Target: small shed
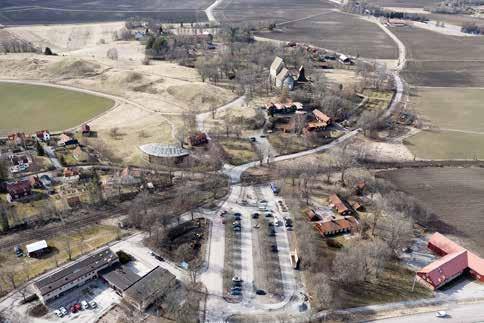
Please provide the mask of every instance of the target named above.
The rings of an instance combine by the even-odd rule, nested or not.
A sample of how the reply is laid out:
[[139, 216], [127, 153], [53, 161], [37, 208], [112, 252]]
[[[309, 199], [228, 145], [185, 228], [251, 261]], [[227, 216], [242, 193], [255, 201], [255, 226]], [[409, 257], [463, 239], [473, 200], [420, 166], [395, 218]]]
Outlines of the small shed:
[[49, 248], [46, 241], [45, 240], [42, 240], [26, 245], [27, 255], [30, 257], [39, 257], [45, 253], [48, 252]]

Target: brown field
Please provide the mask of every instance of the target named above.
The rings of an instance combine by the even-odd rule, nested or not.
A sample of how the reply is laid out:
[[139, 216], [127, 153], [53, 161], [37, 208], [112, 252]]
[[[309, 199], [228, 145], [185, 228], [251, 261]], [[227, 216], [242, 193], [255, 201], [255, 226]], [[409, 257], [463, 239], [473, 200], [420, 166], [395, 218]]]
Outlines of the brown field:
[[465, 37], [449, 36], [426, 30], [410, 27], [403, 28], [393, 28], [392, 32], [404, 43], [407, 48], [407, 58], [410, 60], [425, 60], [448, 61], [483, 60], [484, 45], [484, 41], [482, 37]]
[[427, 7], [431, 5], [440, 3], [442, 1], [438, 0], [369, 0], [370, 3], [384, 7], [406, 7], [408, 8]]
[[407, 64], [403, 74], [407, 81], [411, 84], [426, 86], [484, 86], [484, 61], [482, 53], [484, 52], [484, 42], [482, 37], [465, 37], [449, 36], [426, 30], [409, 27], [403, 28], [393, 28], [392, 31], [405, 45], [407, 49]]
[[482, 61], [409, 61], [402, 75], [409, 84], [420, 86], [451, 87], [480, 87], [484, 86], [484, 60]]
[[481, 211], [484, 206], [484, 169], [474, 168], [426, 168], [422, 169], [405, 169], [383, 172], [379, 174], [394, 183], [398, 188], [412, 195], [431, 210], [434, 215], [428, 223], [428, 229], [455, 236], [459, 240], [467, 247], [484, 256], [484, 252], [480, 251], [484, 246], [484, 236], [481, 231], [484, 226], [484, 218]]
[[393, 59], [397, 57], [397, 48], [391, 39], [376, 25], [370, 22], [365, 21], [355, 16], [334, 12], [327, 12], [329, 13], [308, 19], [289, 23], [281, 26], [281, 31], [275, 31], [263, 34], [264, 37], [272, 38], [285, 41], [297, 40], [297, 41], [310, 43], [320, 47], [326, 48], [353, 55], [357, 55], [368, 58], [387, 59]]

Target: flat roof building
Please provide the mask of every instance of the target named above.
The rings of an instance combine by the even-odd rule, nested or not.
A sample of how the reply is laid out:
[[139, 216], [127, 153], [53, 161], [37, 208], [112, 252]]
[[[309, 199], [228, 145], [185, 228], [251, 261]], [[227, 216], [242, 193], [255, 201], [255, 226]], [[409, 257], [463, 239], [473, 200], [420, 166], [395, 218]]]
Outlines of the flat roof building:
[[156, 163], [171, 166], [182, 164], [184, 162], [185, 158], [189, 156], [189, 151], [179, 146], [173, 145], [167, 145], [155, 143], [149, 143], [151, 144], [146, 144], [139, 147], [144, 154], [146, 160], [151, 163]]
[[97, 278], [100, 271], [109, 267], [119, 262], [118, 258], [108, 247], [75, 261], [57, 271], [47, 275], [34, 283], [34, 289], [40, 300], [45, 303], [51, 299], [56, 298], [75, 287], [83, 285], [87, 281], [94, 278]]
[[39, 241], [26, 245], [27, 255], [30, 257], [40, 256], [41, 255], [49, 249], [49, 248], [46, 241], [44, 240], [40, 240], [42, 241]]
[[133, 306], [139, 311], [143, 311], [155, 302], [159, 298], [166, 294], [167, 290], [176, 285], [176, 277], [168, 271], [158, 266], [151, 271], [126, 290], [123, 294], [125, 301]]

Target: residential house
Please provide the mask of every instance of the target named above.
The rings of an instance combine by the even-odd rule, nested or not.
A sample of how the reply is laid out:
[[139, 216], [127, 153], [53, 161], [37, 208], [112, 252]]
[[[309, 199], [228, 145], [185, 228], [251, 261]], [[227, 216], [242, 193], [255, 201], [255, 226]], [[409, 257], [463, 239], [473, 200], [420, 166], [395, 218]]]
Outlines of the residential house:
[[29, 166], [32, 161], [32, 160], [29, 155], [23, 154], [20, 154], [16, 155], [10, 155], [9, 157], [12, 164], [12, 165], [16, 166], [25, 165]]
[[327, 126], [331, 124], [332, 122], [332, 121], [331, 117], [328, 116], [319, 110], [318, 109], [314, 109], [316, 110], [313, 110], [313, 114], [318, 121], [326, 125]]
[[312, 222], [320, 221], [322, 220], [320, 216], [315, 212], [311, 209], [306, 209], [304, 212], [306, 215], [309, 221]]
[[274, 80], [284, 67], [285, 65], [283, 59], [277, 56], [276, 56], [270, 67], [270, 76], [271, 80]]
[[39, 140], [46, 142], [48, 142], [50, 140], [51, 136], [49, 131], [47, 130], [36, 131], [35, 137]]
[[197, 132], [197, 133], [190, 135], [188, 139], [190, 145], [193, 146], [200, 146], [208, 143], [208, 138], [206, 134], [202, 132]]
[[7, 201], [12, 202], [28, 196], [32, 195], [32, 188], [31, 184], [29, 180], [24, 180], [15, 182], [11, 183], [7, 183], [6, 185], [7, 195]]
[[70, 167], [66, 167], [65, 169], [64, 167], [63, 173], [64, 181], [73, 182], [78, 181], [80, 176], [80, 174], [77, 168]]
[[74, 146], [78, 145], [78, 140], [64, 133], [62, 133], [59, 137], [59, 139], [57, 143], [58, 146], [74, 147]]
[[352, 62], [351, 58], [343, 54], [340, 54], [338, 57], [338, 61], [343, 64], [346, 65], [353, 65], [353, 60]]
[[425, 286], [434, 290], [440, 288], [465, 272], [469, 272], [474, 278], [480, 281], [484, 281], [484, 260], [441, 234], [438, 232], [432, 235], [428, 243], [428, 248], [442, 257], [419, 270], [416, 275], [418, 281]]
[[12, 133], [7, 136], [8, 142], [14, 145], [24, 145], [27, 138], [24, 132], [18, 132], [16, 133]]
[[273, 103], [271, 102], [265, 105], [268, 114], [272, 116], [276, 114], [289, 114], [294, 113], [298, 110], [298, 105], [295, 104], [297, 103], [289, 103], [285, 104], [281, 103]]
[[281, 88], [287, 88], [287, 89], [292, 91], [294, 89], [295, 85], [295, 80], [294, 78], [287, 68], [284, 67], [278, 75], [276, 76], [275, 81], [275, 86]]
[[81, 131], [82, 135], [87, 137], [91, 136], [91, 127], [87, 124], [83, 124], [81, 127]]
[[330, 206], [335, 209], [336, 209], [337, 213], [341, 215], [349, 215], [353, 213], [353, 210], [347, 201], [342, 198], [337, 194], [332, 194], [329, 198]]

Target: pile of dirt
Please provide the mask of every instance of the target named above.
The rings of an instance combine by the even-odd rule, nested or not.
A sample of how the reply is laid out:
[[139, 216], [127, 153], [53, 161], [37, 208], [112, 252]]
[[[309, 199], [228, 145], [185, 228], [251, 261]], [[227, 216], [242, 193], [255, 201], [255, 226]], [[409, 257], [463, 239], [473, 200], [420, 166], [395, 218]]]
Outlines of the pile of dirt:
[[53, 75], [64, 78], [88, 77], [98, 74], [100, 67], [100, 65], [87, 61], [80, 59], [67, 59], [54, 63], [49, 66], [48, 71]]
[[42, 59], [30, 58], [25, 58], [23, 59], [4, 59], [0, 60], [0, 69], [2, 72], [2, 76], [6, 77], [15, 78], [29, 78], [33, 79], [37, 78], [42, 74], [45, 69], [46, 65], [48, 61]]
[[219, 87], [203, 83], [201, 84], [191, 84], [171, 86], [166, 89], [168, 93], [178, 100], [184, 102], [188, 105], [197, 106], [203, 109], [211, 107], [220, 107], [235, 96], [229, 91]]

